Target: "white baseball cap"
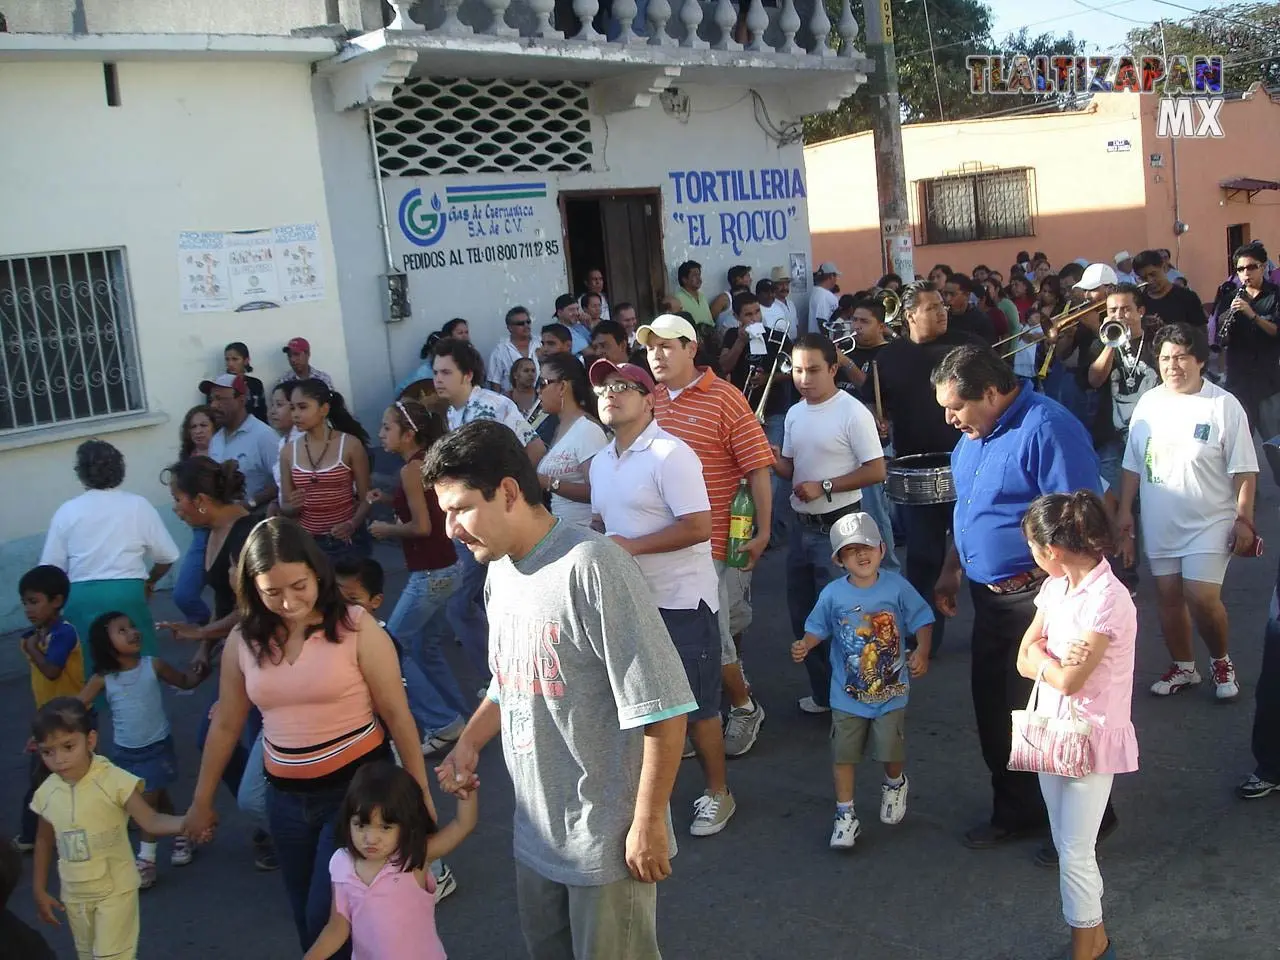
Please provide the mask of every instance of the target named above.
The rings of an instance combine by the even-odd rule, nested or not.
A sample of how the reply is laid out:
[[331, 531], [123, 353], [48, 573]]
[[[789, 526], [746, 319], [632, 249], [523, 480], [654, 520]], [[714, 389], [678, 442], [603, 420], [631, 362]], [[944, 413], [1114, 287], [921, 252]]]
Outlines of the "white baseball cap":
[[1132, 258], [1128, 250], [1122, 250], [1115, 254], [1113, 259], [1115, 264], [1118, 265], [1124, 261], [1132, 259]]
[[648, 324], [640, 326], [636, 332], [637, 341], [643, 345], [647, 346], [650, 337], [661, 339], [675, 339], [684, 338], [696, 343], [698, 339], [697, 333], [692, 324], [680, 316], [673, 314], [661, 314]]
[[839, 275], [840, 272], [836, 265], [832, 262], [822, 262], [818, 268], [818, 273], [825, 276]]
[[1102, 263], [1092, 263], [1084, 270], [1080, 280], [1074, 285], [1076, 289], [1093, 290], [1105, 286], [1114, 286], [1120, 282], [1115, 270], [1109, 265]]
[[830, 537], [833, 562], [839, 563], [839, 554], [846, 547], [852, 545], [863, 545], [878, 548], [882, 543], [880, 531], [874, 519], [869, 514], [862, 512], [854, 512], [841, 517], [831, 526]]

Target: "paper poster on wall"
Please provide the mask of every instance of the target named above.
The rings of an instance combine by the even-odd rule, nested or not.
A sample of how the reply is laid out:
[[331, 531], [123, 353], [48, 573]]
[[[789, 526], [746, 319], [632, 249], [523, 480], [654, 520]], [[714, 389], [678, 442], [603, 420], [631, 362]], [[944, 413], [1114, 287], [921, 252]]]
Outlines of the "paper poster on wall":
[[790, 253], [789, 258], [789, 267], [791, 278], [791, 294], [796, 295], [802, 295], [808, 292], [811, 278], [808, 266], [808, 259], [806, 253]]
[[291, 225], [248, 231], [184, 231], [179, 234], [178, 247], [181, 308], [183, 312], [244, 311], [275, 308], [285, 304], [322, 299], [325, 295], [318, 224]]

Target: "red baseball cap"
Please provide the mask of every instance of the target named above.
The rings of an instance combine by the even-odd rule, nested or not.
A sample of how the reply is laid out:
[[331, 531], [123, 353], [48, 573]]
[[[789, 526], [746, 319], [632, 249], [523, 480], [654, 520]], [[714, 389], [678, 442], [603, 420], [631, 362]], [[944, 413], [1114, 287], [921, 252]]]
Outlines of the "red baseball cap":
[[199, 391], [207, 396], [214, 387], [232, 388], [237, 395], [246, 395], [248, 391], [246, 382], [242, 376], [224, 373], [210, 380], [205, 380], [200, 383]]
[[282, 350], [285, 354], [292, 352], [301, 352], [310, 354], [311, 350], [309, 342], [306, 338], [296, 337], [289, 341], [287, 345]]
[[594, 386], [598, 386], [604, 383], [609, 376], [615, 375], [641, 386], [647, 393], [652, 394], [655, 389], [655, 383], [650, 374], [638, 365], [627, 363], [616, 365], [607, 359], [601, 358], [594, 362], [589, 371], [589, 381]]

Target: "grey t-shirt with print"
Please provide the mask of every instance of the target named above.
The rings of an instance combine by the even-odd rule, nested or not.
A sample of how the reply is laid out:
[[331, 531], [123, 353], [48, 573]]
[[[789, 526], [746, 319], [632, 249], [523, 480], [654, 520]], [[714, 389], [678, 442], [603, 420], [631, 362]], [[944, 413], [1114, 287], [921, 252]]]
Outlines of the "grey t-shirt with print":
[[[490, 698], [500, 704], [504, 754], [515, 792], [514, 855], [517, 861], [555, 883], [587, 886], [608, 884], [626, 877], [625, 840], [632, 822], [642, 763], [644, 726], [697, 709], [682, 664], [635, 561], [611, 540], [580, 526], [560, 521], [527, 556], [515, 563], [509, 557], [490, 563], [485, 593], [489, 623]], [[668, 813], [670, 854], [677, 851]]]

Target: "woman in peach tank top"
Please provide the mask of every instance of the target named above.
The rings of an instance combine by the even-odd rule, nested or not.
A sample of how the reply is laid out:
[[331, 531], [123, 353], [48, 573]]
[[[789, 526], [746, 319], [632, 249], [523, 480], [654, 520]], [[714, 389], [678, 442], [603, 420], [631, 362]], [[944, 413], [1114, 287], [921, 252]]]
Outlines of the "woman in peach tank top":
[[209, 834], [218, 821], [212, 803], [219, 780], [235, 746], [252, 705], [262, 710], [268, 820], [302, 948], [308, 950], [330, 917], [330, 893], [327, 866], [336, 848], [335, 819], [350, 782], [362, 765], [391, 758], [388, 732], [407, 771], [421, 787], [425, 804], [434, 815], [416, 728], [409, 710], [394, 645], [375, 619], [344, 603], [327, 559], [304, 529], [287, 518], [273, 518], [254, 528], [243, 548], [237, 586], [241, 623], [228, 638], [221, 662], [219, 700], [205, 747], [187, 826], [193, 834]]

